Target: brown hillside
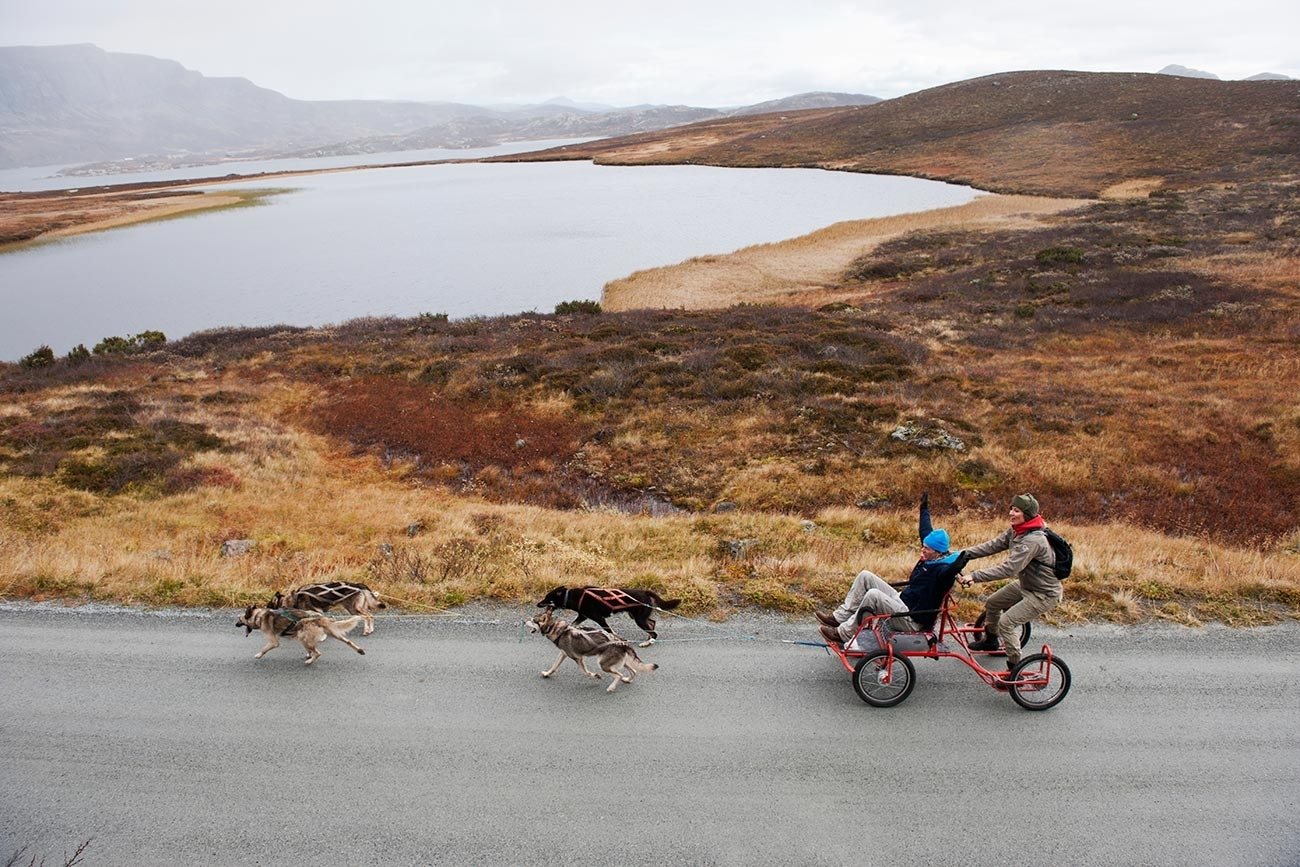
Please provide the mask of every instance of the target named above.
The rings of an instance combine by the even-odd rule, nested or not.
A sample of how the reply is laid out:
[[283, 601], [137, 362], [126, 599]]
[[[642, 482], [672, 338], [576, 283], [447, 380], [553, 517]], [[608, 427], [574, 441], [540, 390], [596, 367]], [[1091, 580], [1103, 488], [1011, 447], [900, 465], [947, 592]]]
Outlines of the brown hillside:
[[814, 166], [868, 172], [899, 173], [967, 183], [991, 191], [1091, 197], [1114, 185], [1135, 178], [1159, 178], [1173, 186], [1296, 170], [1300, 148], [1300, 83], [1291, 81], [1229, 82], [1149, 74], [1038, 71], [1006, 73], [960, 82], [861, 107], [724, 120], [542, 152], [540, 158], [590, 158], [603, 163], [701, 163], [738, 166]]

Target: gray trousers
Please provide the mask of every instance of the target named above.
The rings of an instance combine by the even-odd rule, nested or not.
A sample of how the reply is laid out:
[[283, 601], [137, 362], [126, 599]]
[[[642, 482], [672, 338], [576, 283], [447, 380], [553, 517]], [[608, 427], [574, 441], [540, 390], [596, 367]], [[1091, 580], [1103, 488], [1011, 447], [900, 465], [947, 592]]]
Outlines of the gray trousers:
[[1022, 626], [1054, 608], [1060, 601], [1060, 597], [1024, 591], [1018, 581], [1013, 581], [988, 597], [985, 603], [985, 628], [988, 634], [995, 634], [1000, 637], [1005, 650], [1008, 669], [1012, 667], [1021, 659], [1020, 632]]
[[887, 582], [868, 570], [863, 570], [855, 578], [842, 604], [831, 615], [840, 623], [836, 630], [843, 642], [851, 639], [857, 628], [857, 614], [864, 609], [874, 614], [902, 614], [908, 611], [906, 604], [901, 600], [900, 593]]

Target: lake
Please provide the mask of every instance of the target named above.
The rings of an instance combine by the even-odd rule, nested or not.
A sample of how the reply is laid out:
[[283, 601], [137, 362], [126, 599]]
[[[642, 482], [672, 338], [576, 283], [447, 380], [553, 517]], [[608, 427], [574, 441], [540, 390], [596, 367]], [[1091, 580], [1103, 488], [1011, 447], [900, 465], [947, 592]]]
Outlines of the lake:
[[446, 313], [454, 318], [552, 310], [559, 301], [599, 298], [604, 283], [637, 270], [797, 236], [836, 222], [951, 206], [980, 195], [973, 189], [912, 178], [797, 169], [735, 169], [694, 166], [602, 167], [586, 162], [457, 164], [361, 170], [244, 182], [215, 189], [295, 188], [255, 207], [221, 211], [85, 235], [0, 255], [0, 359], [15, 360], [45, 343], [61, 355], [80, 342], [90, 347], [106, 336], [162, 330], [171, 340], [199, 330], [228, 326], [333, 324], [357, 317]]

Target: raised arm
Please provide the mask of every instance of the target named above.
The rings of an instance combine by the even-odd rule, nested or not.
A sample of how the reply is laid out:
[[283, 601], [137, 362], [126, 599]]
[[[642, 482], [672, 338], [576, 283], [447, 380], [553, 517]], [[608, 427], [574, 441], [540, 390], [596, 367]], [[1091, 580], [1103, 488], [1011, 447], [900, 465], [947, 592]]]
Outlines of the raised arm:
[[923, 492], [920, 502], [919, 511], [919, 537], [922, 543], [933, 529], [928, 506], [928, 492]]

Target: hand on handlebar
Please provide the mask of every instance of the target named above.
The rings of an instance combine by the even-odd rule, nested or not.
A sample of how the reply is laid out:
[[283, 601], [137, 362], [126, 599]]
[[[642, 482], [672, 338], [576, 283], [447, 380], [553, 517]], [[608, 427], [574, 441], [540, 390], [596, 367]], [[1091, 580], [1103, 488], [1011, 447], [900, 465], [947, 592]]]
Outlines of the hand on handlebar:
[[962, 587], [967, 588], [971, 587], [974, 583], [972, 579], [968, 576], [964, 575], [960, 575], [957, 580]]

